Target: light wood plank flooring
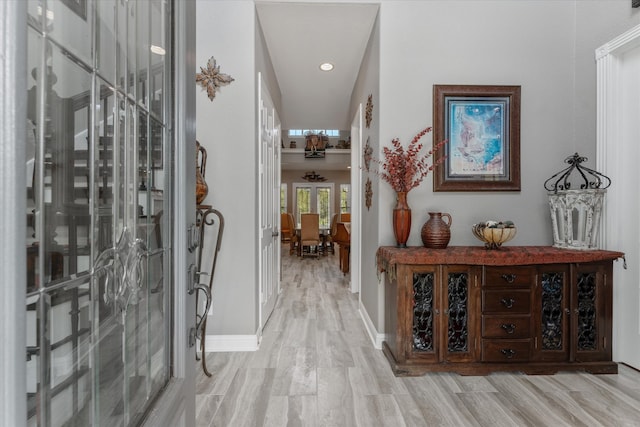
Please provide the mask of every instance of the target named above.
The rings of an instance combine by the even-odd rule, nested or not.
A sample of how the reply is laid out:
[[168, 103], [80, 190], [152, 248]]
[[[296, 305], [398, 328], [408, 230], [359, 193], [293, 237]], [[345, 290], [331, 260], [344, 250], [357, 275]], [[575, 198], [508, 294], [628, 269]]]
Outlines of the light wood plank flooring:
[[[594, 375], [583, 373], [560, 373], [549, 376], [532, 376], [502, 373], [475, 377], [444, 373], [427, 374], [421, 377], [398, 378], [393, 375], [382, 352], [374, 348], [364, 328], [358, 312], [358, 295], [349, 293], [347, 281], [339, 270], [337, 255], [302, 260], [283, 251], [282, 292], [272, 316], [265, 329], [260, 349], [256, 352], [212, 353], [206, 355], [212, 378], [205, 377], [198, 364], [197, 397], [197, 426], [239, 427], [244, 426], [491, 426], [640, 426], [640, 372], [620, 364], [618, 375]], [[362, 286], [379, 286], [376, 282]]]

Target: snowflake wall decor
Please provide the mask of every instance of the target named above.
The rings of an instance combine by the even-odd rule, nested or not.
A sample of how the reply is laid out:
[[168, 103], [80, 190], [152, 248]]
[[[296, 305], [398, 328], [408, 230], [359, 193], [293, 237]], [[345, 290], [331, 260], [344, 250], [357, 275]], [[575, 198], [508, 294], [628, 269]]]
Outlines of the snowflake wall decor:
[[200, 66], [201, 72], [196, 74], [196, 83], [200, 85], [204, 89], [206, 89], [208, 97], [212, 102], [215, 97], [216, 91], [222, 86], [228, 85], [235, 80], [229, 75], [220, 72], [220, 67], [216, 62], [215, 58], [213, 56], [208, 60], [206, 68]]

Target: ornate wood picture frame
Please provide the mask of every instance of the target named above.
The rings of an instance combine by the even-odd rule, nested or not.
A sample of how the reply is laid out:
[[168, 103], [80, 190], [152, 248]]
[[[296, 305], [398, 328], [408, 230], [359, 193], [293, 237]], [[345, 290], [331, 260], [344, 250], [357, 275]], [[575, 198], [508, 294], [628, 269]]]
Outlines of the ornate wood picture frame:
[[433, 116], [434, 129], [433, 140], [434, 148], [439, 141], [448, 140], [447, 144], [435, 152], [436, 159], [446, 156], [444, 162], [435, 170], [432, 191], [520, 191], [520, 86], [433, 85]]

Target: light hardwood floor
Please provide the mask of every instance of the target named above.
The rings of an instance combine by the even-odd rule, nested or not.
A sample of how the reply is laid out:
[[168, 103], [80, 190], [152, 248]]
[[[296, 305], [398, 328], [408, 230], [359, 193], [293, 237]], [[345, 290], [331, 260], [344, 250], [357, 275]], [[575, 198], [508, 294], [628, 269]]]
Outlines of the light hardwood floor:
[[[417, 377], [394, 377], [381, 351], [374, 348], [363, 326], [358, 310], [358, 295], [349, 293], [347, 281], [339, 270], [337, 255], [302, 260], [283, 251], [282, 291], [275, 309], [265, 329], [260, 349], [256, 352], [212, 353], [206, 355], [209, 369], [214, 375], [210, 379], [200, 372], [197, 383], [197, 426], [239, 427], [244, 426], [491, 426], [640, 426], [640, 372], [620, 364], [618, 375], [594, 375], [583, 373], [560, 373], [549, 376], [531, 376], [501, 373], [484, 376], [460, 376], [456, 374], [438, 373]], [[362, 286], [379, 286], [372, 282]]]

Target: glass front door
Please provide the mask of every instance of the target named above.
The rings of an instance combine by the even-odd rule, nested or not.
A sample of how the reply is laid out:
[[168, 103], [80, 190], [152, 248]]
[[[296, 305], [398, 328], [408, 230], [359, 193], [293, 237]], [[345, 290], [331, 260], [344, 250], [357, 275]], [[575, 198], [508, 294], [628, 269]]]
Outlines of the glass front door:
[[170, 0], [127, 1], [115, 0], [28, 0], [28, 39], [27, 202], [27, 376], [28, 426], [125, 426], [137, 424], [170, 377], [171, 253], [171, 171], [172, 157], [170, 127], [172, 98], [169, 54]]

